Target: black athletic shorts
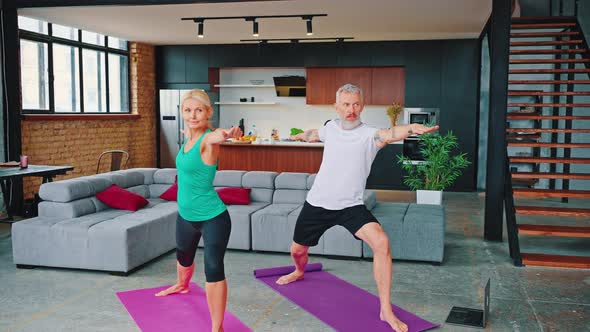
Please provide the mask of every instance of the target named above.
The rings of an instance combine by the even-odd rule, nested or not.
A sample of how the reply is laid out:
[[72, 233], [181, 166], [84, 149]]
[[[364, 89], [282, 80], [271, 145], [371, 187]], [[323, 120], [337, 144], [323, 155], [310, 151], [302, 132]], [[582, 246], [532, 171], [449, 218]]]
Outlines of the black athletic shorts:
[[294, 242], [304, 246], [313, 246], [317, 245], [320, 238], [326, 230], [336, 225], [344, 226], [356, 239], [355, 233], [367, 223], [378, 222], [364, 204], [358, 205], [340, 210], [330, 210], [314, 206], [310, 204], [306, 200], [297, 220], [294, 233]]

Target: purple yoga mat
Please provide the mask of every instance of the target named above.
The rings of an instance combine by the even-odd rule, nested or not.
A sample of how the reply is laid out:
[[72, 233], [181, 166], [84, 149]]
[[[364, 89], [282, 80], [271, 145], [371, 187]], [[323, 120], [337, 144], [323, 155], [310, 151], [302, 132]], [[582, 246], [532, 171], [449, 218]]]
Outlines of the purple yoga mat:
[[[253, 272], [256, 278], [288, 299], [313, 315], [337, 331], [368, 331], [377, 332], [384, 331], [392, 332], [390, 326], [379, 319], [379, 301], [378, 297], [321, 269], [321, 264], [307, 264], [312, 266], [310, 272], [306, 273], [304, 279], [287, 285], [279, 285], [275, 283], [279, 277], [294, 270], [294, 266], [279, 267], [264, 269], [258, 269]], [[421, 318], [392, 304], [393, 311], [398, 318], [408, 325], [410, 332], [416, 332], [428, 330], [439, 326]]]
[[[190, 292], [186, 294], [176, 294], [163, 297], [156, 297], [154, 294], [170, 286], [167, 286], [118, 292], [116, 294], [136, 323], [143, 332], [160, 332], [164, 331], [187, 332], [196, 332], [200, 331], [207, 332], [211, 331], [211, 323], [209, 311], [204, 290], [194, 283], [190, 283]], [[226, 310], [224, 320], [224, 330], [228, 332], [233, 332], [252, 331], [232, 314]]]

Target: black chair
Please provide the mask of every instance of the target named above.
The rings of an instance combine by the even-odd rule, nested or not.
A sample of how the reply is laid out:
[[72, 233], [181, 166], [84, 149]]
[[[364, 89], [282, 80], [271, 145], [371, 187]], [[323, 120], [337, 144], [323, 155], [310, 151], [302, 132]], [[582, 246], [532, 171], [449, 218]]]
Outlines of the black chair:
[[97, 165], [97, 169], [96, 173], [98, 174], [101, 166], [101, 162], [103, 157], [111, 155], [111, 160], [110, 171], [114, 171], [119, 170], [126, 167], [129, 159], [129, 153], [125, 151], [121, 150], [109, 150], [104, 152], [99, 156]]

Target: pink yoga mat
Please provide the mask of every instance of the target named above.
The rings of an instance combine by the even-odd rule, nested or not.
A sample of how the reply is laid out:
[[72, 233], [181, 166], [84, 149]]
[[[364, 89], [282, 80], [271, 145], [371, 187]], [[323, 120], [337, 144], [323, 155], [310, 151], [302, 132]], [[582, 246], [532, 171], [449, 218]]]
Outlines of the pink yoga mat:
[[[368, 331], [375, 332], [391, 332], [389, 325], [379, 320], [379, 301], [378, 297], [323, 270], [321, 263], [307, 264], [306, 269], [305, 279], [285, 285], [277, 285], [276, 280], [281, 276], [294, 271], [294, 266], [288, 266], [254, 270], [254, 274], [256, 278], [336, 330], [346, 332]], [[416, 332], [428, 330], [439, 326], [421, 318], [392, 304], [393, 311], [398, 318], [408, 325], [410, 332]]]
[[[118, 292], [116, 294], [136, 323], [143, 332], [163, 332], [167, 331], [182, 332], [211, 332], [211, 323], [209, 311], [204, 290], [194, 283], [190, 283], [190, 292], [186, 294], [176, 294], [163, 297], [156, 297], [154, 294], [170, 286], [167, 286]], [[233, 332], [252, 331], [232, 314], [226, 311], [224, 319], [224, 330], [228, 332]]]

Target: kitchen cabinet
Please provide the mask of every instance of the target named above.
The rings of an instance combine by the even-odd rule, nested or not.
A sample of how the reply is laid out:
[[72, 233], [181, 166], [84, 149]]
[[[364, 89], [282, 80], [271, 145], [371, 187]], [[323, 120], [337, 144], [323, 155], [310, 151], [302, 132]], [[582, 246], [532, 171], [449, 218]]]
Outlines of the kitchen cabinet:
[[306, 68], [307, 78], [306, 88], [307, 92], [306, 100], [307, 104], [315, 104], [320, 105], [333, 104], [335, 101], [335, 94], [338, 88], [347, 83], [350, 83], [358, 86], [362, 89], [364, 94], [365, 104], [370, 105], [388, 105], [394, 102], [399, 102], [403, 104], [404, 98], [405, 76], [403, 67], [311, 67]]

